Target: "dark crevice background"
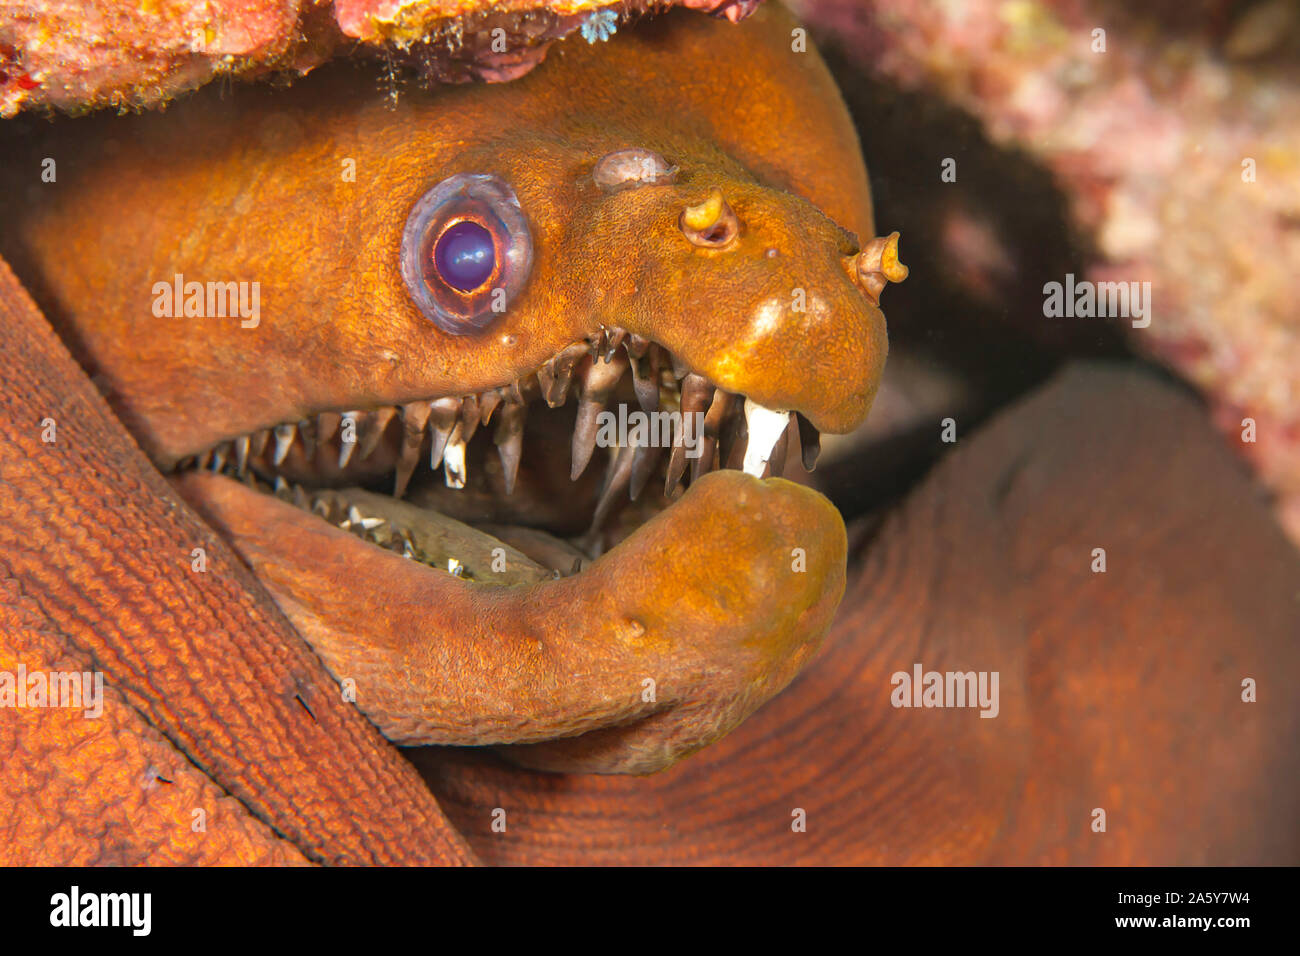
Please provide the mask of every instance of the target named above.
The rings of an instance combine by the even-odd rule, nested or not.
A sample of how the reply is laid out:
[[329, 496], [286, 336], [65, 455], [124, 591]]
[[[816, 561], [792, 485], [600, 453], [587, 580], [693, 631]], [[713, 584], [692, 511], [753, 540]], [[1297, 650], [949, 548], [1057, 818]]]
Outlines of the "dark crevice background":
[[[861, 519], [853, 539], [868, 539], [882, 511], [902, 497], [953, 444], [941, 441], [941, 418], [955, 418], [959, 443], [997, 410], [1042, 384], [1070, 359], [1103, 358], [1143, 365], [1165, 379], [1170, 375], [1129, 351], [1120, 325], [1103, 319], [1054, 319], [1043, 316], [1043, 283], [1083, 276], [1092, 253], [1088, 237], [1076, 233], [1070, 221], [1068, 202], [1048, 171], [1027, 154], [996, 145], [987, 138], [978, 119], [932, 95], [898, 89], [867, 74], [829, 36], [814, 37], [843, 94], [860, 136], [873, 191], [877, 235], [900, 231], [900, 258], [911, 270], [906, 282], [887, 287], [881, 297], [891, 341], [884, 388], [910, 387], [919, 375], [944, 387], [921, 384], [917, 391], [952, 396], [918, 408], [914, 420], [876, 421], [888, 402], [883, 396], [850, 449], [842, 445], [813, 473], [812, 483], [830, 497], [848, 521]], [[941, 163], [950, 157], [956, 160], [956, 182], [941, 180]]]

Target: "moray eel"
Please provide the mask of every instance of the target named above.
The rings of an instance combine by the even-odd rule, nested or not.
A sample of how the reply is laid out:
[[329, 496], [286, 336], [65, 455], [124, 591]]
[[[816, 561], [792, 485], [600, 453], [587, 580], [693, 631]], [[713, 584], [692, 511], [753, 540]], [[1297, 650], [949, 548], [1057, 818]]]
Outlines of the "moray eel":
[[[818, 431], [847, 432], [867, 416], [888, 350], [879, 292], [904, 276], [895, 235], [875, 240], [868, 183], [855, 132], [829, 74], [787, 13], [770, 5], [738, 26], [673, 13], [599, 45], [566, 44], [530, 75], [507, 85], [403, 92], [395, 104], [347, 66], [320, 70], [286, 90], [204, 91], [161, 114], [81, 120], [32, 131], [12, 153], [3, 251], [142, 449], [243, 559], [365, 715], [398, 744], [504, 744], [515, 761], [545, 769], [640, 773], [658, 769], [722, 736], [792, 679], [823, 638], [844, 588], [846, 538], [839, 514], [820, 494], [784, 478], [787, 459], [814, 463]], [[635, 427], [635, 412], [699, 423], [653, 445], [613, 427], [605, 411]], [[38, 180], [45, 158], [54, 160], [54, 182]]]

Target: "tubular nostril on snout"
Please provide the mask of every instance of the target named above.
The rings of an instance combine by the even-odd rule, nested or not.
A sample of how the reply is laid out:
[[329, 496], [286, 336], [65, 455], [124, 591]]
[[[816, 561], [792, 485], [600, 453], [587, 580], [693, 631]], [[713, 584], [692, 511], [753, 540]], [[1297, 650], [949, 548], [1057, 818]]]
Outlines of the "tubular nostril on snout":
[[854, 280], [869, 300], [875, 305], [879, 305], [879, 297], [885, 286], [891, 282], [898, 283], [903, 281], [909, 273], [908, 268], [899, 261], [898, 243], [900, 234], [896, 231], [887, 236], [874, 238], [855, 256], [846, 257], [846, 267]]
[[740, 233], [740, 221], [723, 196], [721, 190], [715, 187], [701, 204], [685, 207], [679, 219], [679, 226], [687, 239], [695, 245], [706, 248], [722, 248], [733, 242]]

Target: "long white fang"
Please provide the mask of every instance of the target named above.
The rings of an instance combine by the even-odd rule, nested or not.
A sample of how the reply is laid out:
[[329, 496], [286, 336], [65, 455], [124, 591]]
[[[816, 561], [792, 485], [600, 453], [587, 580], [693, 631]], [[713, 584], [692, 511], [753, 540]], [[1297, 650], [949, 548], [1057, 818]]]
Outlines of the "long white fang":
[[467, 476], [465, 459], [466, 453], [466, 445], [463, 439], [457, 438], [447, 443], [443, 457], [443, 463], [446, 485], [451, 488], [458, 489], [464, 488]]
[[789, 425], [789, 412], [772, 411], [747, 398], [744, 404], [744, 411], [748, 433], [748, 442], [744, 456], [743, 471], [756, 477], [761, 477], [775, 445]]

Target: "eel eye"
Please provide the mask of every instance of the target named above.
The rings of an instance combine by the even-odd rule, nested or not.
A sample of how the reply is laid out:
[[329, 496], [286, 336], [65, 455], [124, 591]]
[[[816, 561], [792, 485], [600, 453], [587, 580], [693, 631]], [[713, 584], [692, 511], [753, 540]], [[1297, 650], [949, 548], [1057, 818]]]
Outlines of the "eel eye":
[[401, 271], [410, 294], [424, 315], [445, 332], [456, 335], [472, 334], [485, 328], [514, 301], [528, 277], [532, 262], [532, 238], [515, 192], [498, 177], [480, 174], [459, 174], [442, 181], [417, 202], [407, 220], [402, 238]]

